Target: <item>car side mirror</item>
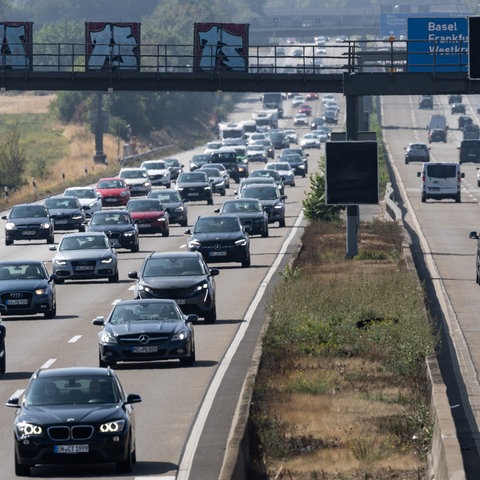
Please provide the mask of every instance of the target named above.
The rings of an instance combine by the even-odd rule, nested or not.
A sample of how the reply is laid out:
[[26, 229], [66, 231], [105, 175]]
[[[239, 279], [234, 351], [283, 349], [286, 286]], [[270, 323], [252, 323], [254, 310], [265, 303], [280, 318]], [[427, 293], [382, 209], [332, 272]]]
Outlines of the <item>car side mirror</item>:
[[19, 406], [20, 402], [20, 401], [19, 397], [10, 397], [5, 404], [8, 407], [12, 407], [16, 408]]
[[191, 229], [186, 229], [184, 232], [184, 234], [192, 235], [191, 234]]
[[52, 251], [57, 251], [57, 247], [58, 249], [57, 245], [51, 245], [50, 247], [49, 245], [49, 250]]
[[420, 177], [421, 176], [421, 172], [417, 172], [417, 177]]
[[214, 209], [215, 214], [216, 213], [220, 213], [220, 209], [219, 208], [215, 208], [217, 209]]
[[137, 279], [138, 277], [138, 272], [136, 271], [132, 271], [128, 273], [128, 277], [133, 279]]
[[218, 268], [211, 268], [210, 270], [210, 274], [211, 276], [215, 276], [219, 275], [220, 271]]
[[477, 241], [479, 237], [477, 232], [475, 231], [473, 231], [469, 233], [469, 237], [467, 238], [472, 239], [477, 239]]
[[140, 395], [136, 394], [128, 394], [126, 400], [126, 404], [138, 403], [142, 402], [142, 399]]
[[198, 317], [199, 318], [197, 314], [188, 314], [187, 317], [187, 322], [193, 323], [198, 321]]
[[102, 326], [104, 326], [105, 323], [104, 318], [103, 316], [99, 316], [95, 318], [94, 318], [92, 322], [93, 325]]

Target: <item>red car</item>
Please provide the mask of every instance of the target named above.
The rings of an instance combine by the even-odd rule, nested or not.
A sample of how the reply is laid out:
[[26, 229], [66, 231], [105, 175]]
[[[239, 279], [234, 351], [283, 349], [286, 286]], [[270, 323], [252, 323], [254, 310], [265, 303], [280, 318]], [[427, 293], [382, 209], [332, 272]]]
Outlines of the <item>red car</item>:
[[312, 110], [312, 109], [309, 105], [305, 104], [301, 104], [298, 109], [298, 113], [303, 113], [307, 115], [307, 116], [311, 116]]
[[169, 237], [169, 216], [164, 206], [159, 200], [152, 198], [143, 198], [141, 199], [132, 199], [127, 203], [126, 208], [137, 225], [140, 233], [161, 233], [163, 237]]
[[318, 100], [318, 94], [316, 93], [307, 93], [305, 97], [306, 100], [309, 101], [314, 100]]
[[124, 179], [117, 177], [113, 177], [109, 178], [103, 178], [99, 180], [96, 186], [96, 190], [102, 195], [102, 206], [126, 206], [126, 205], [130, 199], [130, 193], [129, 188]]

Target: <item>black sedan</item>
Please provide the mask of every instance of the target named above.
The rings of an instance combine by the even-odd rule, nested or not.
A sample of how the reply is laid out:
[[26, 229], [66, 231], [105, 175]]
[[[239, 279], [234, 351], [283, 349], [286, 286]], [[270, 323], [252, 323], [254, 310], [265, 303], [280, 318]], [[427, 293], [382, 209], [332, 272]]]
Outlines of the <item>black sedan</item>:
[[1, 322], [0, 325], [0, 374], [4, 374], [6, 370], [6, 349], [5, 344], [6, 332], [6, 328]]
[[221, 209], [214, 210], [222, 215], [229, 214], [233, 214], [237, 215], [244, 228], [249, 235], [260, 235], [263, 237], [269, 237], [268, 220], [268, 216], [258, 200], [254, 199], [233, 199], [225, 201]]
[[91, 232], [105, 232], [111, 243], [123, 248], [128, 249], [132, 252], [139, 252], [139, 231], [138, 226], [133, 219], [129, 212], [124, 209], [112, 209], [110, 210], [102, 210], [93, 214], [87, 226], [86, 231]]
[[71, 196], [56, 195], [50, 197], [45, 200], [44, 204], [53, 220], [55, 230], [73, 230], [84, 231], [85, 227], [84, 225], [86, 218], [85, 210], [89, 207], [83, 207], [77, 197]]
[[279, 222], [279, 227], [285, 227], [285, 203], [286, 195], [281, 195], [277, 187], [273, 186], [258, 184], [253, 184], [245, 187], [240, 194], [240, 198], [244, 199], [249, 198], [253, 198], [259, 200], [259, 201], [268, 215], [269, 223]]
[[163, 159], [170, 171], [170, 176], [172, 180], [176, 180], [177, 179], [179, 174], [183, 172], [184, 165], [180, 163], [178, 159], [174, 158], [166, 158], [164, 159]]
[[20, 204], [13, 207], [8, 215], [0, 217], [7, 221], [5, 228], [5, 245], [12, 245], [14, 241], [23, 240], [46, 240], [48, 244], [54, 244], [54, 223], [48, 211], [44, 205], [34, 204]]
[[170, 299], [143, 299], [117, 302], [106, 320], [102, 317], [98, 317], [93, 320], [93, 324], [104, 327], [98, 334], [99, 344], [99, 364], [101, 368], [120, 362], [137, 362], [179, 359], [181, 366], [192, 366], [195, 361], [195, 347], [193, 323], [198, 318], [196, 314], [184, 315], [175, 301]]
[[284, 155], [282, 154], [279, 158], [279, 162], [287, 162], [290, 166], [294, 172], [294, 174], [300, 176], [305, 177], [308, 172], [307, 164], [306, 163], [300, 154], [294, 153], [290, 153]]
[[190, 251], [199, 251], [203, 256], [207, 263], [228, 262], [240, 262], [243, 267], [250, 267], [251, 263], [250, 256], [250, 240], [237, 215], [222, 215], [220, 216], [199, 216], [192, 231], [186, 229], [186, 233], [191, 235], [188, 240], [188, 247]]
[[171, 189], [154, 189], [148, 194], [147, 198], [151, 198], [159, 200], [165, 207], [169, 215], [169, 224], [178, 224], [182, 226], [188, 226], [188, 209], [178, 191]]
[[115, 463], [118, 471], [130, 473], [136, 460], [135, 427], [135, 417], [132, 404], [141, 402], [141, 396], [134, 394], [126, 395], [114, 370], [101, 368], [71, 367], [73, 368], [41, 369], [33, 374], [26, 389], [23, 400], [18, 397], [12, 397], [7, 401], [6, 405], [17, 409], [13, 429], [14, 434], [15, 472], [17, 476], [30, 476], [32, 466], [40, 465]]
[[35, 260], [19, 261], [4, 261], [0, 262], [0, 312], [2, 316], [19, 315], [25, 316], [32, 315], [43, 314], [46, 319], [54, 318], [56, 314], [56, 292], [54, 282], [55, 275], [51, 276], [48, 272], [43, 262]]
[[208, 268], [201, 254], [197, 252], [153, 252], [146, 257], [139, 272], [135, 271], [129, 272], [128, 277], [136, 280], [134, 294], [134, 299], [145, 299], [156, 298], [162, 299], [169, 298], [175, 300], [185, 314], [195, 314], [205, 319], [205, 323], [214, 323], [216, 319], [216, 287], [214, 277], [219, 274], [219, 270], [215, 268]]
[[180, 174], [177, 179], [175, 188], [180, 194], [184, 201], [207, 201], [208, 206], [213, 204], [213, 194], [211, 185], [207, 174], [202, 171], [198, 170], [193, 172], [185, 172]]

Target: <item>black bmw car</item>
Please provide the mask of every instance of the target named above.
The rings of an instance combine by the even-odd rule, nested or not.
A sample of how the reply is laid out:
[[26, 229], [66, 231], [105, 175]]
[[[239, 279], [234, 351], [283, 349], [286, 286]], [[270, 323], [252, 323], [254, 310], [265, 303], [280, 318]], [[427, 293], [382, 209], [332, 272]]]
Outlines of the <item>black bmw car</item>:
[[250, 267], [251, 263], [250, 256], [250, 240], [237, 215], [229, 214], [231, 215], [211, 216], [199, 216], [192, 231], [187, 228], [186, 233], [190, 235], [187, 243], [190, 251], [199, 251], [203, 256], [207, 263], [228, 262], [240, 262], [243, 267]]
[[85, 211], [89, 207], [82, 207], [77, 197], [71, 196], [56, 195], [50, 197], [45, 200], [44, 205], [48, 209], [50, 216], [53, 220], [55, 230], [73, 230], [84, 231], [85, 228], [84, 223], [86, 219], [86, 215]]
[[0, 262], [0, 312], [2, 316], [25, 316], [43, 314], [45, 319], [51, 319], [55, 317], [56, 313], [56, 293], [54, 281], [55, 276], [49, 274], [43, 262], [34, 260], [20, 261], [4, 261]]
[[153, 198], [159, 200], [165, 207], [169, 215], [169, 220], [170, 224], [178, 224], [181, 226], [188, 226], [188, 209], [178, 191], [171, 189], [154, 189], [148, 194], [147, 198]]
[[99, 344], [99, 367], [111, 366], [118, 362], [140, 362], [160, 360], [179, 360], [182, 366], [192, 366], [195, 361], [195, 347], [193, 323], [198, 318], [196, 314], [184, 315], [175, 301], [170, 299], [144, 299], [117, 302], [107, 318], [98, 317], [93, 320], [93, 324], [103, 327], [98, 334]]
[[207, 201], [208, 206], [213, 204], [213, 196], [212, 187], [206, 173], [199, 170], [192, 172], [185, 172], [178, 175], [175, 188], [179, 193], [184, 201]]
[[279, 227], [285, 227], [285, 203], [286, 195], [281, 195], [277, 187], [272, 185], [253, 184], [245, 187], [240, 194], [240, 198], [244, 199], [249, 198], [253, 198], [259, 200], [259, 201], [267, 213], [269, 219], [269, 223], [279, 222]]
[[139, 252], [139, 230], [137, 225], [128, 211], [124, 209], [106, 209], [94, 213], [91, 218], [86, 228], [87, 232], [104, 232], [107, 236], [112, 244], [118, 245], [119, 244], [121, 248], [130, 249], [131, 252]]
[[135, 418], [132, 404], [142, 402], [139, 395], [125, 393], [117, 376], [113, 370], [104, 368], [73, 367], [73, 368], [42, 369], [35, 372], [30, 380], [23, 397], [12, 397], [7, 401], [6, 405], [17, 409], [13, 426], [15, 459], [15, 472], [17, 476], [30, 476], [31, 467], [39, 465], [115, 463], [118, 471], [127, 473], [131, 471], [136, 459], [135, 428]]
[[216, 287], [214, 277], [219, 274], [219, 270], [215, 268], [208, 268], [201, 254], [197, 252], [177, 251], [173, 252], [153, 252], [146, 257], [139, 272], [135, 271], [129, 272], [129, 278], [135, 279], [134, 299], [174, 299], [185, 314], [195, 314], [204, 319], [206, 323], [214, 323], [216, 319]]
[[237, 215], [244, 228], [249, 235], [260, 235], [263, 237], [269, 237], [268, 220], [268, 216], [259, 201], [255, 199], [231, 199], [224, 202], [221, 209], [217, 209], [214, 211], [221, 214], [219, 215], [232, 214]]

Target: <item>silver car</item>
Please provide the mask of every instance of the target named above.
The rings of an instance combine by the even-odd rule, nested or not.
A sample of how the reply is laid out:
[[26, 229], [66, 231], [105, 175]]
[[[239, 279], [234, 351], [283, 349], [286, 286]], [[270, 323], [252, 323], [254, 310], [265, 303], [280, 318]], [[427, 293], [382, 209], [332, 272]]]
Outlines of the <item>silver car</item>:
[[49, 250], [56, 251], [52, 261], [55, 283], [63, 283], [67, 279], [71, 280], [84, 279], [92, 279], [107, 278], [109, 282], [117, 282], [119, 279], [117, 254], [115, 249], [117, 245], [111, 245], [107, 236], [102, 232], [83, 232], [79, 233], [73, 233], [64, 235], [58, 246], [51, 246]]
[[77, 197], [82, 207], [89, 207], [85, 211], [87, 218], [97, 211], [102, 210], [102, 196], [94, 187], [84, 186], [79, 187], [70, 187], [66, 189], [63, 193], [64, 196], [72, 196]]

